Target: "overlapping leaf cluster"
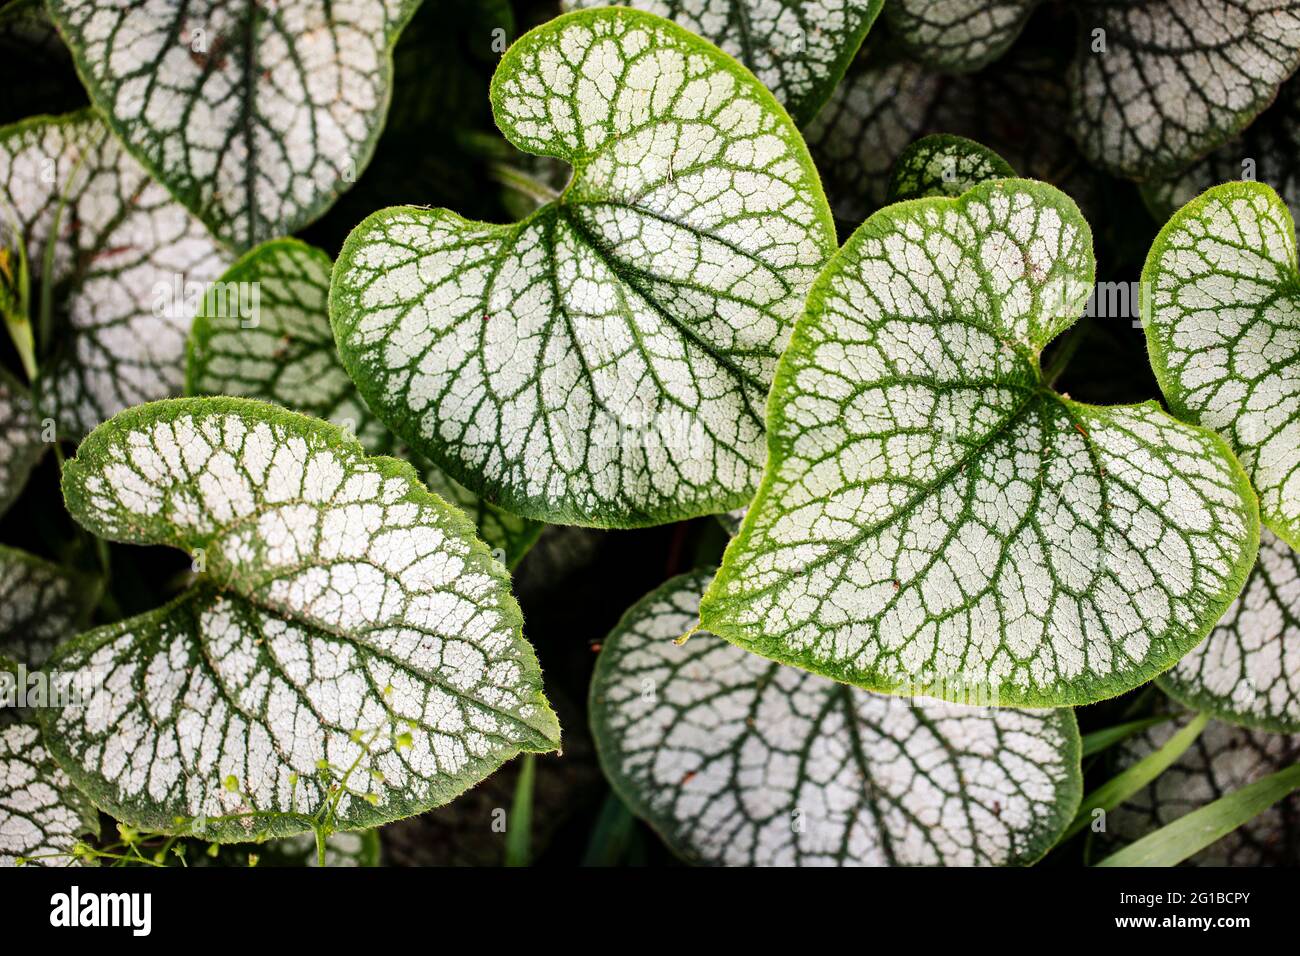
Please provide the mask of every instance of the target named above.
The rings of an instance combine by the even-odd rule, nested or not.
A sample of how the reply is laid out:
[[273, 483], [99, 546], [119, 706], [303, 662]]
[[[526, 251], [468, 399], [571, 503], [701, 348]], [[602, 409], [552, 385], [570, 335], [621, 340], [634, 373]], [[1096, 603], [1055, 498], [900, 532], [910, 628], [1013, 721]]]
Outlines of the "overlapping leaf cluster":
[[[0, 527], [42, 555], [0, 544], [0, 864], [171, 863], [192, 849], [218, 865], [375, 865], [378, 826], [447, 804], [516, 756], [560, 749], [560, 732], [510, 577], [547, 523], [623, 530], [718, 515], [732, 536], [635, 603], [603, 641], [590, 686], [588, 712], [615, 822], [631, 810], [688, 862], [728, 865], [1025, 865], [1072, 839], [1098, 792], [1130, 797], [1103, 840], [1111, 861], [1264, 861], [1295, 841], [1283, 803], [1209, 849], [1201, 836], [1232, 831], [1257, 793], [1289, 794], [1300, 706], [1300, 282], [1292, 208], [1300, 2], [1217, 0], [1061, 4], [1037, 0], [560, 0], [519, 33], [509, 2], [14, 0], [0, 5], [5, 71], [41, 63], [42, 83], [0, 104], [0, 308], [7, 332], [0, 371]], [[1115, 333], [1094, 316], [1100, 271], [1132, 255], [1114, 211], [1120, 178], [1136, 182], [1159, 229], [1142, 269], [1141, 333]], [[1089, 350], [1145, 337], [1154, 383], [1119, 382], [1129, 404], [1087, 402]], [[1168, 696], [1142, 719], [1081, 738], [1075, 707], [1126, 695], [1153, 681]], [[127, 587], [117, 562], [139, 544], [171, 548], [164, 583]], [[1081, 757], [1115, 742], [1116, 782], [1085, 796]], [[495, 782], [531, 808], [535, 766], [530, 755]], [[59, 705], [22, 696], [31, 670]], [[504, 848], [515, 861], [536, 849], [539, 831]], [[99, 811], [122, 823], [117, 842], [100, 832]], [[428, 825], [455, 830], [459, 801]], [[685, 567], [682, 524], [668, 571]], [[1205, 715], [1176, 732], [1179, 705]], [[67, 512], [44, 516], [55, 486]]]

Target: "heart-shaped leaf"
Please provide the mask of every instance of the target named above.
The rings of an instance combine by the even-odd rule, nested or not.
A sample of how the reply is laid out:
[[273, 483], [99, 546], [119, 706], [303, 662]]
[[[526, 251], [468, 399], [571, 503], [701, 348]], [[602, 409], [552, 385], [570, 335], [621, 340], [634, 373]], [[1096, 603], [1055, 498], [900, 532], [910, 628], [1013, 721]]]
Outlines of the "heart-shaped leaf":
[[389, 101], [393, 45], [419, 0], [355, 0], [343, 5], [323, 0], [302, 0], [283, 10], [252, 0], [49, 0], [49, 10], [69, 45], [92, 100], [132, 152], [227, 244], [244, 250], [265, 239], [294, 232], [323, 213], [367, 164], [382, 128]]
[[32, 283], [32, 321], [42, 353], [41, 375], [35, 391], [37, 409], [76, 438], [123, 408], [180, 391], [185, 337], [203, 286], [218, 275], [229, 260], [197, 219], [171, 197], [122, 148], [90, 110], [59, 117], [40, 117], [0, 129], [0, 248], [24, 247]]
[[1201, 641], [1240, 591], [1258, 544], [1258, 514], [1246, 476], [1218, 435], [1164, 415], [1154, 404], [1103, 407], [1081, 404], [1053, 391], [1038, 362], [1042, 349], [1075, 320], [1093, 285], [1091, 231], [1072, 202], [1052, 186], [1020, 180], [999, 180], [977, 186], [956, 199], [932, 198], [887, 207], [866, 222], [822, 273], [778, 373], [769, 407], [769, 458], [764, 482], [701, 607], [702, 626], [752, 651], [870, 689], [919, 693], [951, 700], [1034, 706], [1078, 705], [1116, 695], [1156, 676]]
[[1177, 415], [1222, 432], [1240, 458], [1258, 494], [1263, 522], [1293, 547], [1300, 546], [1300, 338], [1297, 254], [1293, 220], [1285, 205], [1268, 186], [1258, 183], [1228, 183], [1210, 190], [1186, 206], [1165, 225], [1151, 247], [1143, 273], [1143, 321], [1152, 364], [1165, 397]]
[[0, 834], [0, 868], [17, 865], [68, 866], [77, 861], [71, 850], [80, 836], [98, 832], [98, 818], [95, 810], [54, 761], [42, 743], [36, 723], [23, 719], [11, 720], [11, 697], [17, 694], [17, 666], [12, 662], [0, 657]]
[[890, 199], [895, 202], [931, 196], [958, 196], [975, 185], [992, 179], [1016, 177], [1016, 172], [997, 153], [978, 143], [960, 136], [937, 134], [922, 138], [903, 151], [894, 167], [889, 186]]
[[1159, 679], [1162, 689], [1191, 708], [1206, 711], [1226, 721], [1276, 732], [1300, 732], [1300, 558], [1291, 547], [1266, 530], [1261, 536], [1260, 555], [1243, 591], [1208, 637]]
[[4, 513], [23, 491], [30, 473], [48, 447], [42, 440], [41, 431], [29, 391], [4, 369], [0, 367], [0, 514]]
[[75, 634], [86, 623], [99, 596], [99, 583], [88, 575], [70, 570], [14, 548], [0, 545], [0, 653], [33, 668], [42, 665], [58, 644]]
[[197, 828], [208, 840], [233, 841], [301, 832], [322, 819], [332, 798], [338, 827], [359, 830], [443, 804], [521, 751], [554, 750], [560, 730], [542, 695], [540, 673], [504, 571], [491, 557], [461, 513], [422, 488], [408, 463], [365, 456], [360, 444], [331, 425], [258, 402], [240, 399], [181, 399], [129, 409], [92, 433], [64, 469], [64, 492], [72, 515], [96, 535], [123, 542], [172, 545], [190, 551], [202, 573], [200, 584], [161, 609], [84, 634], [58, 650], [50, 665], [93, 688], [84, 704], [42, 714], [51, 748], [79, 786], [118, 818], [159, 833]]
[[697, 572], [673, 579], [632, 607], [604, 643], [591, 689], [591, 718], [603, 767], [622, 798], [689, 861], [733, 865], [1010, 865], [1031, 863], [1048, 850], [1077, 810], [1081, 794], [1080, 738], [1071, 710], [1035, 712], [969, 707], [875, 695], [751, 655], [708, 634], [696, 634], [682, 647], [672, 641], [694, 621], [709, 574]]
[[844, 75], [882, 7], [883, 0], [561, 0], [566, 10], [608, 6], [616, 3], [670, 18], [715, 44], [747, 66], [787, 109], [796, 122], [802, 125], [812, 119]]
[[1083, 152], [1091, 162], [1118, 174], [1142, 178], [1171, 174], [1243, 130], [1273, 99], [1281, 85], [1300, 64], [1300, 1], [1270, 0], [1246, 4], [1233, 0], [1125, 0], [1118, 2], [1090, 2], [1078, 5], [1082, 37], [1072, 76], [1074, 91], [1073, 130]]
[[892, 0], [886, 7], [886, 15], [891, 31], [909, 51], [930, 66], [941, 70], [964, 72], [974, 70], [1000, 57], [1015, 40], [1039, 0]]
[[771, 376], [811, 282], [835, 245], [833, 227], [816, 172], [794, 125], [752, 75], [705, 41], [661, 18], [619, 7], [567, 14], [529, 33], [508, 50], [492, 82], [495, 119], [512, 143], [526, 151], [563, 158], [577, 170], [562, 196], [517, 225], [471, 223], [446, 210], [398, 208], [377, 212], [354, 230], [335, 265], [330, 306], [339, 354], [369, 407], [417, 451], [475, 492], [517, 514], [555, 522], [617, 527], [656, 524], [737, 507], [754, 492], [763, 460], [763, 408]]
[[[1300, 761], [1300, 737], [1257, 732], [1211, 720], [1194, 744], [1154, 782], [1108, 814], [1105, 827], [1092, 854], [1094, 861], [1213, 801]], [[1300, 794], [1294, 794], [1254, 818], [1187, 861], [1193, 865], [1222, 866], [1295, 865], [1294, 841], [1287, 837], [1296, 814], [1300, 812]], [[1179, 728], [1179, 724], [1171, 721], [1152, 728], [1122, 743], [1116, 750], [1117, 770], [1130, 766], [1161, 747]]]
[[[338, 359], [328, 315], [327, 302], [332, 264], [326, 253], [290, 238], [264, 243], [245, 255], [208, 290], [192, 328], [188, 351], [187, 392], [192, 395], [227, 395], [263, 399], [339, 425], [356, 436], [369, 453], [393, 453], [395, 438], [368, 410]], [[491, 506], [432, 467], [426, 469], [425, 480], [430, 489], [472, 516], [484, 541], [512, 568], [535, 541], [542, 525]]]

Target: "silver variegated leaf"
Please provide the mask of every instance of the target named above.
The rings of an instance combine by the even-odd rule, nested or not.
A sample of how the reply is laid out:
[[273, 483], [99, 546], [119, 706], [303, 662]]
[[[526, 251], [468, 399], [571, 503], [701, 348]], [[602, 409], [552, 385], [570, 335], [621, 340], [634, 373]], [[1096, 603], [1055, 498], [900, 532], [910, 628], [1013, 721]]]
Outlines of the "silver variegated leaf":
[[1164, 690], [1191, 708], [1206, 711], [1226, 721], [1276, 732], [1300, 732], [1300, 555], [1267, 530], [1262, 535], [1259, 557], [1241, 594], [1206, 639], [1158, 680]]
[[1075, 321], [1093, 285], [1091, 234], [1076, 206], [1054, 187], [1022, 180], [999, 180], [976, 186], [957, 199], [933, 198], [887, 207], [866, 222], [821, 275], [779, 371], [769, 406], [769, 455], [765, 480], [701, 607], [701, 626], [757, 653], [863, 687], [1009, 705], [1060, 706], [1094, 702], [1131, 689], [1167, 669], [1204, 638], [1241, 589], [1257, 552], [1259, 514], [1245, 475], [1219, 435], [1169, 417], [1153, 404], [1101, 407], [1074, 402], [1052, 390], [1038, 365], [1042, 349]]
[[922, 138], [905, 149], [895, 164], [890, 180], [889, 191], [891, 201], [902, 201], [930, 196], [958, 196], [973, 186], [991, 179], [1016, 177], [1015, 171], [995, 152], [974, 141], [958, 136], [938, 134]]
[[1143, 198], [1159, 223], [1165, 222], [1180, 208], [1211, 187], [1233, 180], [1253, 180], [1267, 183], [1277, 191], [1294, 214], [1300, 207], [1300, 82], [1294, 79], [1284, 84], [1275, 102], [1238, 137], [1176, 174], [1142, 183]]
[[0, 654], [32, 668], [40, 667], [59, 644], [72, 636], [85, 625], [99, 596], [99, 582], [89, 575], [74, 571], [14, 548], [0, 545]]
[[886, 16], [891, 29], [908, 51], [929, 66], [940, 70], [964, 72], [974, 70], [1000, 57], [1014, 41], [1040, 0], [891, 0], [886, 6]]
[[1228, 439], [1249, 474], [1259, 498], [1262, 521], [1293, 547], [1300, 546], [1300, 324], [1300, 292], [1294, 224], [1285, 203], [1265, 184], [1242, 182], [1217, 186], [1183, 208], [1166, 224], [1151, 247], [1143, 274], [1143, 322], [1153, 369], [1172, 410], [1180, 416], [1217, 430]]
[[882, 7], [882, 0], [561, 0], [563, 8], [570, 10], [624, 4], [669, 18], [707, 39], [744, 63], [787, 109], [798, 124], [806, 123], [815, 115], [845, 73]]
[[1074, 92], [1073, 132], [1088, 160], [1115, 173], [1140, 178], [1169, 175], [1241, 132], [1273, 99], [1279, 87], [1300, 66], [1300, 1], [1283, 0], [1124, 0], [1117, 2], [1088, 2], [1077, 5], [1082, 34], [1072, 77]]
[[61, 117], [39, 117], [0, 129], [0, 247], [24, 246], [33, 284], [32, 303], [41, 302], [41, 287], [48, 287], [51, 313], [47, 322], [40, 314], [31, 318], [39, 331], [49, 331], [49, 341], [37, 339], [44, 357], [34, 399], [40, 416], [56, 419], [62, 437], [79, 437], [123, 408], [178, 393], [183, 379], [185, 338], [204, 285], [220, 273], [230, 259], [194, 216], [169, 195], [119, 144], [95, 114], [88, 110]]
[[19, 864], [57, 867], [73, 865], [79, 859], [71, 852], [82, 835], [98, 833], [98, 818], [95, 809], [73, 785], [65, 772], [59, 768], [42, 742], [38, 726], [26, 716], [16, 719], [10, 716], [17, 691], [15, 662], [0, 657], [0, 868]]
[[93, 101], [131, 151], [226, 243], [240, 249], [299, 229], [324, 212], [367, 164], [382, 127], [389, 102], [393, 46], [418, 0], [300, 0], [271, 6], [255, 0], [48, 0], [51, 13], [68, 43]]
[[1032, 863], [1052, 846], [1077, 809], [1081, 791], [1078, 731], [1072, 711], [1023, 711], [972, 707], [876, 695], [765, 660], [705, 633], [694, 634], [683, 647], [673, 641], [694, 622], [709, 573], [697, 572], [671, 580], [630, 609], [603, 645], [591, 689], [592, 720], [602, 764], [622, 798], [689, 861], [725, 865], [1011, 865]]
[[559, 727], [542, 694], [540, 673], [504, 570], [490, 555], [463, 514], [423, 489], [409, 463], [366, 456], [356, 440], [328, 424], [259, 402], [227, 398], [173, 400], [130, 409], [94, 431], [64, 469], [64, 491], [72, 516], [100, 537], [129, 543], [174, 545], [191, 553], [202, 576], [196, 587], [155, 611], [89, 632], [59, 649], [50, 665], [87, 690], [83, 704], [41, 713], [50, 747], [78, 785], [118, 818], [155, 832], [184, 832], [227, 843], [302, 832], [321, 819], [332, 793], [339, 797], [335, 820], [341, 829], [363, 829], [443, 804], [521, 751], [549, 751], [558, 745]]
[[607, 527], [652, 525], [739, 506], [753, 493], [763, 460], [763, 407], [773, 371], [810, 284], [834, 246], [833, 224], [816, 173], [795, 126], [753, 76], [708, 43], [667, 20], [617, 6], [568, 14], [529, 33], [511, 48], [497, 70], [491, 93], [497, 122], [516, 147], [564, 159], [577, 169], [565, 193], [520, 223], [504, 226], [469, 222], [446, 210], [398, 208], [378, 212], [353, 230], [336, 264], [329, 305], [344, 365], [371, 409], [409, 444], [471, 490], [513, 512], [542, 520]]

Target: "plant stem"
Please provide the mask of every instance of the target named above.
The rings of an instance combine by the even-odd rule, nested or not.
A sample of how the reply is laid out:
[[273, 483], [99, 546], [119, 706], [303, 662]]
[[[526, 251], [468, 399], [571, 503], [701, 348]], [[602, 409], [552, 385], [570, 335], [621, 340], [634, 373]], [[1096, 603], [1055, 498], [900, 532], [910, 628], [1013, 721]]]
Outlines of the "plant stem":
[[1189, 813], [1127, 846], [1096, 864], [1102, 867], [1128, 867], [1175, 866], [1255, 817], [1300, 787], [1300, 763], [1285, 769], [1239, 789]]
[[17, 261], [16, 273], [12, 267], [8, 250], [0, 250], [0, 308], [10, 337], [19, 356], [29, 383], [34, 383], [38, 370], [35, 341], [29, 315], [30, 282], [28, 262], [25, 247], [15, 229]]
[[558, 199], [560, 194], [551, 187], [507, 163], [501, 162], [493, 162], [490, 167], [494, 180], [530, 199], [540, 206]]
[[635, 820], [631, 812], [619, 797], [611, 791], [607, 796], [602, 806], [595, 826], [591, 834], [582, 862], [583, 867], [609, 867], [617, 865], [624, 860], [635, 828]]
[[1173, 715], [1159, 715], [1112, 726], [1084, 735], [1083, 742], [1082, 757], [1092, 756], [1144, 730], [1173, 719]]
[[1150, 783], [1178, 759], [1197, 739], [1208, 722], [1208, 715], [1200, 713], [1185, 727], [1179, 731], [1162, 747], [1108, 781], [1084, 797], [1078, 814], [1062, 835], [1060, 842], [1067, 840], [1088, 826], [1097, 810], [1107, 813], [1122, 803], [1143, 787]]
[[505, 867], [527, 867], [530, 863], [535, 780], [535, 755], [530, 753], [523, 756], [520, 776], [517, 783], [508, 823], [505, 853]]

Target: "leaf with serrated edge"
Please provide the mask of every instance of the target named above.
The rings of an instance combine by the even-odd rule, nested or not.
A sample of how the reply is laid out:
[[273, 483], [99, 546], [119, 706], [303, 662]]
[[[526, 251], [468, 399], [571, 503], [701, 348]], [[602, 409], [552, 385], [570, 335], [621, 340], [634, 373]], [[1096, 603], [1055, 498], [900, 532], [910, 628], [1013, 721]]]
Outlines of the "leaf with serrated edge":
[[[326, 253], [291, 238], [267, 242], [250, 251], [225, 273], [205, 297], [194, 322], [188, 346], [186, 390], [189, 395], [226, 395], [266, 400], [336, 424], [354, 433], [369, 453], [393, 453], [394, 437], [365, 405], [339, 361], [328, 316], [327, 302], [332, 264]], [[503, 562], [512, 568], [535, 541], [542, 525], [490, 506], [434, 468], [426, 468], [425, 480], [430, 489], [472, 516], [484, 541], [504, 555]]]
[[[463, 514], [423, 489], [410, 465], [390, 458], [367, 458], [360, 445], [333, 426], [262, 403], [230, 398], [173, 400], [128, 410], [92, 433], [63, 471], [68, 510], [89, 530], [111, 540], [203, 551], [205, 573], [199, 585], [161, 609], [84, 634], [57, 651], [50, 666], [94, 688], [84, 704], [42, 714], [52, 750], [80, 787], [118, 818], [161, 833], [183, 827], [176, 819], [208, 818], [203, 837], [227, 842], [302, 832], [327, 797], [316, 764], [326, 760], [339, 774], [355, 765], [337, 813], [340, 829], [363, 829], [443, 804], [521, 751], [549, 751], [558, 745], [559, 727], [542, 694], [540, 673], [504, 570], [488, 553]], [[393, 738], [410, 733], [406, 749]]]
[[1258, 494], [1262, 521], [1293, 547], [1300, 546], [1300, 338], [1297, 254], [1293, 220], [1285, 205], [1268, 186], [1257, 183], [1228, 183], [1210, 190], [1186, 206], [1165, 225], [1151, 247], [1143, 273], [1142, 314], [1151, 363], [1169, 406], [1178, 416], [1222, 432], [1240, 458]]
[[94, 113], [87, 110], [56, 118], [40, 117], [0, 129], [0, 247], [25, 242], [35, 304], [51, 231], [57, 220], [60, 229], [53, 251], [53, 343], [40, 343], [51, 350], [35, 392], [37, 408], [77, 438], [121, 409], [180, 391], [185, 338], [198, 294], [230, 261], [199, 221], [173, 199], [125, 152]]
[[301, 0], [277, 9], [252, 0], [49, 0], [49, 9], [68, 45], [92, 100], [134, 154], [226, 243], [240, 249], [299, 229], [321, 215], [367, 164], [382, 128], [389, 101], [393, 46], [418, 0]]
[[42, 440], [41, 429], [29, 391], [2, 368], [0, 368], [0, 514], [4, 513], [20, 495], [31, 472], [48, 447]]
[[1013, 43], [1039, 0], [892, 0], [886, 6], [886, 16], [892, 33], [909, 52], [930, 66], [940, 70], [965, 72], [977, 69], [1001, 56]]
[[30, 667], [41, 666], [57, 645], [75, 634], [87, 621], [98, 597], [98, 585], [88, 575], [76, 572], [11, 547], [0, 545], [0, 653]]
[[[1080, 4], [1081, 35], [1071, 81], [1074, 88], [1073, 130], [1083, 153], [1090, 161], [1114, 173], [1142, 178], [1172, 173], [1240, 132], [1272, 101], [1283, 81], [1300, 65], [1300, 3], [1295, 0], [1128, 0]], [[1104, 31], [1105, 52], [1092, 52], [1096, 30]]]
[[975, 185], [991, 179], [1015, 177], [1016, 173], [997, 153], [971, 140], [958, 136], [937, 134], [922, 138], [904, 150], [895, 164], [889, 187], [890, 201], [894, 202], [930, 196], [958, 196]]
[[1080, 737], [1070, 710], [1032, 712], [972, 707], [875, 695], [765, 660], [701, 632], [679, 647], [672, 641], [693, 622], [709, 573], [695, 572], [671, 580], [630, 609], [604, 643], [592, 684], [590, 709], [602, 766], [623, 799], [689, 861], [732, 865], [1011, 865], [1032, 863], [1050, 848], [1076, 811], [1081, 797]]
[[[1098, 837], [1099, 845], [1091, 854], [1095, 861], [1163, 826], [1220, 797], [1300, 761], [1300, 737], [1254, 731], [1211, 720], [1195, 743], [1167, 770], [1150, 785], [1108, 814], [1104, 833]], [[1292, 794], [1187, 861], [1192, 865], [1229, 866], [1294, 865], [1300, 862], [1300, 853], [1290, 822], [1300, 810], [1300, 794]], [[1162, 746], [1181, 727], [1178, 722], [1166, 722], [1123, 742], [1116, 749], [1116, 770], [1130, 766]]]
[[840, 81], [881, 10], [883, 0], [562, 0], [562, 8], [569, 10], [607, 6], [616, 4], [633, 7], [671, 19], [709, 40], [747, 66], [800, 124], [810, 121]]
[[758, 653], [877, 691], [905, 690], [951, 700], [1032, 706], [1080, 705], [1123, 693], [1162, 672], [1202, 640], [1241, 589], [1257, 551], [1259, 515], [1246, 477], [1219, 436], [1166, 415], [1153, 404], [1103, 407], [1077, 403], [1049, 389], [1038, 366], [1041, 349], [1075, 321], [1093, 284], [1091, 232], [1071, 200], [1049, 185], [1021, 180], [999, 180], [977, 186], [958, 199], [933, 198], [892, 205], [867, 221], [822, 273], [778, 372], [769, 407], [769, 460], [764, 482], [702, 605], [701, 626]]
[[731, 58], [668, 20], [615, 6], [567, 14], [527, 34], [507, 51], [492, 82], [496, 121], [516, 147], [569, 161], [577, 171], [562, 196], [519, 224], [502, 226], [468, 222], [448, 211], [402, 208], [380, 211], [353, 230], [335, 266], [329, 307], [342, 360], [371, 409], [415, 449], [467, 487], [517, 514], [553, 522], [618, 527], [659, 524], [739, 506], [749, 498], [761, 475], [764, 403], [774, 369], [810, 284], [834, 247], [834, 229], [818, 178], [798, 132], [765, 89]]
[[[96, 811], [54, 761], [42, 742], [38, 727], [25, 719], [16, 720], [0, 719], [0, 867], [12, 867], [21, 858], [29, 865], [60, 867], [72, 865], [76, 860], [70, 852], [81, 835], [97, 833], [98, 821]], [[15, 663], [0, 656], [0, 680], [8, 680], [16, 674]], [[9, 708], [0, 700], [0, 718], [6, 718]]]
[[1261, 536], [1260, 555], [1240, 597], [1232, 605], [1207, 639], [1158, 679], [1162, 689], [1191, 708], [1205, 711], [1228, 722], [1279, 732], [1300, 732], [1300, 555], [1266, 529]]

